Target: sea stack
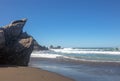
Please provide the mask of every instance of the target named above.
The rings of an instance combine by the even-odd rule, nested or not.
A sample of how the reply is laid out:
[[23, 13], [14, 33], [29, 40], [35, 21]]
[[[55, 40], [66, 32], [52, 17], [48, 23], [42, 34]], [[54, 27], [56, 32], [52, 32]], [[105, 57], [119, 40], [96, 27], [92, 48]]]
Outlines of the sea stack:
[[32, 52], [34, 44], [33, 41], [33, 37], [29, 35], [25, 32], [23, 32], [23, 28], [27, 20], [28, 19], [22, 19], [20, 20], [14, 21], [10, 23], [10, 24], [0, 28], [0, 65], [14, 65], [23, 66], [27, 66], [29, 62], [30, 56]]

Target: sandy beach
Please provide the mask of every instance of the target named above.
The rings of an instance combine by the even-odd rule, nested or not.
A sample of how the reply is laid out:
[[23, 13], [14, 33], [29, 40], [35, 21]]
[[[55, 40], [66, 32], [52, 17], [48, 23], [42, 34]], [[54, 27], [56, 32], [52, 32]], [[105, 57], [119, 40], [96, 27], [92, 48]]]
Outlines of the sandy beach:
[[43, 70], [35, 68], [29, 67], [0, 67], [0, 81], [73, 81], [73, 80], [68, 78], [55, 73], [50, 72]]

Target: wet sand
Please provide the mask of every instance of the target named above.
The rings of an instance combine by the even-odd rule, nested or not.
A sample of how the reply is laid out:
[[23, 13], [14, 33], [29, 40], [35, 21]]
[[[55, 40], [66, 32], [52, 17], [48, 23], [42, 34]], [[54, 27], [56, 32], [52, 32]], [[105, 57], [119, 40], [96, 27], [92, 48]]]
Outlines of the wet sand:
[[58, 74], [54, 73], [39, 69], [30, 67], [0, 67], [0, 81], [73, 81], [73, 80]]
[[65, 76], [69, 77], [75, 80], [76, 81], [120, 81], [120, 63], [110, 62], [100, 62], [84, 61], [78, 60], [62, 59], [63, 60], [59, 59], [48, 59], [42, 58], [44, 59], [40, 58], [31, 58], [30, 65], [31, 66], [44, 69], [45, 70], [47, 70], [53, 72], [58, 73]]

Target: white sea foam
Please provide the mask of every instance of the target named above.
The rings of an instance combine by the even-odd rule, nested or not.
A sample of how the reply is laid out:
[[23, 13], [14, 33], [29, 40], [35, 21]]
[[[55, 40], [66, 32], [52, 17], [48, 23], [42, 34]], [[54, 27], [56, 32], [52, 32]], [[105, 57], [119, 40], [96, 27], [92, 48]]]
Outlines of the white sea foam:
[[104, 60], [98, 60], [90, 59], [92, 60], [82, 58], [82, 59], [71, 57], [61, 55], [53, 54], [43, 54], [39, 53], [41, 54], [36, 53], [32, 53], [31, 56], [31, 57], [40, 58], [52, 58], [53, 59], [55, 58], [59, 59], [57, 58], [64, 60], [70, 60], [79, 61], [92, 62], [118, 62], [119, 64], [120, 61], [116, 61]]
[[41, 54], [43, 53], [38, 54], [40, 53], [33, 53], [32, 52], [31, 57], [42, 58], [55, 58], [63, 56], [62, 55], [52, 54], [47, 53], [49, 54], [46, 53], [44, 54], [45, 53]]
[[[116, 56], [116, 55], [120, 55], [120, 51], [109, 51], [107, 50], [106, 52], [106, 49], [77, 49], [69, 48], [66, 48], [62, 49], [51, 49], [48, 51], [41, 51], [33, 52], [31, 55], [31, 57], [40, 58], [49, 58], [54, 59], [69, 60], [74, 60], [87, 61], [102, 62], [120, 62], [119, 58], [115, 58], [118, 57], [120, 57], [120, 56]], [[114, 57], [108, 56], [110, 55], [114, 55]], [[83, 55], [83, 54], [89, 54], [84, 56]], [[97, 55], [91, 55], [93, 54], [99, 54]], [[103, 56], [99, 55], [102, 54], [103, 54]], [[105, 58], [103, 58], [104, 56], [105, 54]], [[79, 55], [76, 55], [77, 54]]]
[[[110, 54], [115, 55], [120, 55], [120, 52], [104, 51], [106, 52], [102, 51], [77, 51], [73, 49], [64, 49], [66, 50], [62, 49], [50, 49], [53, 51], [45, 51], [33, 52], [31, 55], [31, 57], [40, 58], [46, 58], [55, 59], [68, 60], [69, 61], [70, 60], [83, 61], [98, 62], [120, 62], [120, 61], [117, 57], [117, 60], [114, 56], [114, 58], [110, 57], [110, 58], [105, 58], [105, 59], [101, 57], [98, 56], [100, 55], [93, 57], [91, 56], [90, 58], [89, 56], [83, 57], [81, 59], [81, 56], [76, 57], [76, 54], [74, 57], [74, 53], [79, 54], [80, 56], [81, 53], [84, 54], [89, 54], [87, 53], [92, 54], [107, 54], [108, 56], [109, 57], [109, 55], [112, 55]], [[71, 55], [68, 54], [70, 54], [73, 53], [71, 57]], [[73, 51], [70, 51], [71, 50]]]
[[[60, 50], [64, 50], [75, 51], [99, 51], [103, 49], [96, 49], [98, 48], [94, 49], [80, 49], [74, 48], [76, 49], [70, 48], [63, 48], [65, 49], [61, 49]], [[59, 50], [59, 49], [51, 49], [54, 50]]]
[[[120, 55], [120, 51], [107, 51], [96, 49], [74, 49], [70, 48], [67, 48], [63, 49], [49, 49], [55, 52], [64, 53], [69, 54], [73, 53], [74, 54], [107, 54]], [[97, 51], [98, 50], [100, 51]]]

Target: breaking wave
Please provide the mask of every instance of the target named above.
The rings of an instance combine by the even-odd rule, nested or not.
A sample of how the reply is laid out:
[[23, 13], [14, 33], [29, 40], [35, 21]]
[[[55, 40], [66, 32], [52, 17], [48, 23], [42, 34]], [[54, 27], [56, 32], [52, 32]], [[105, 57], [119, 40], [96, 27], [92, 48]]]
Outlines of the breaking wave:
[[74, 54], [78, 53], [76, 54], [109, 54], [120, 55], [120, 51], [111, 51], [107, 49], [75, 49], [69, 48], [66, 48], [62, 49], [49, 49], [55, 52], [64, 53], [69, 54], [73, 53]]
[[54, 53], [52, 54], [53, 53], [46, 51], [48, 52], [44, 51], [40, 51], [38, 52], [33, 52], [31, 55], [31, 57], [42, 58], [55, 58], [63, 56], [61, 55], [59, 55]]
[[69, 48], [65, 48], [63, 49], [51, 49], [48, 51], [42, 51], [34, 52], [31, 54], [31, 58], [48, 58], [52, 59], [67, 60], [71, 60], [84, 61], [99, 62], [120, 62], [120, 51], [111, 51], [108, 49], [77, 49]]

